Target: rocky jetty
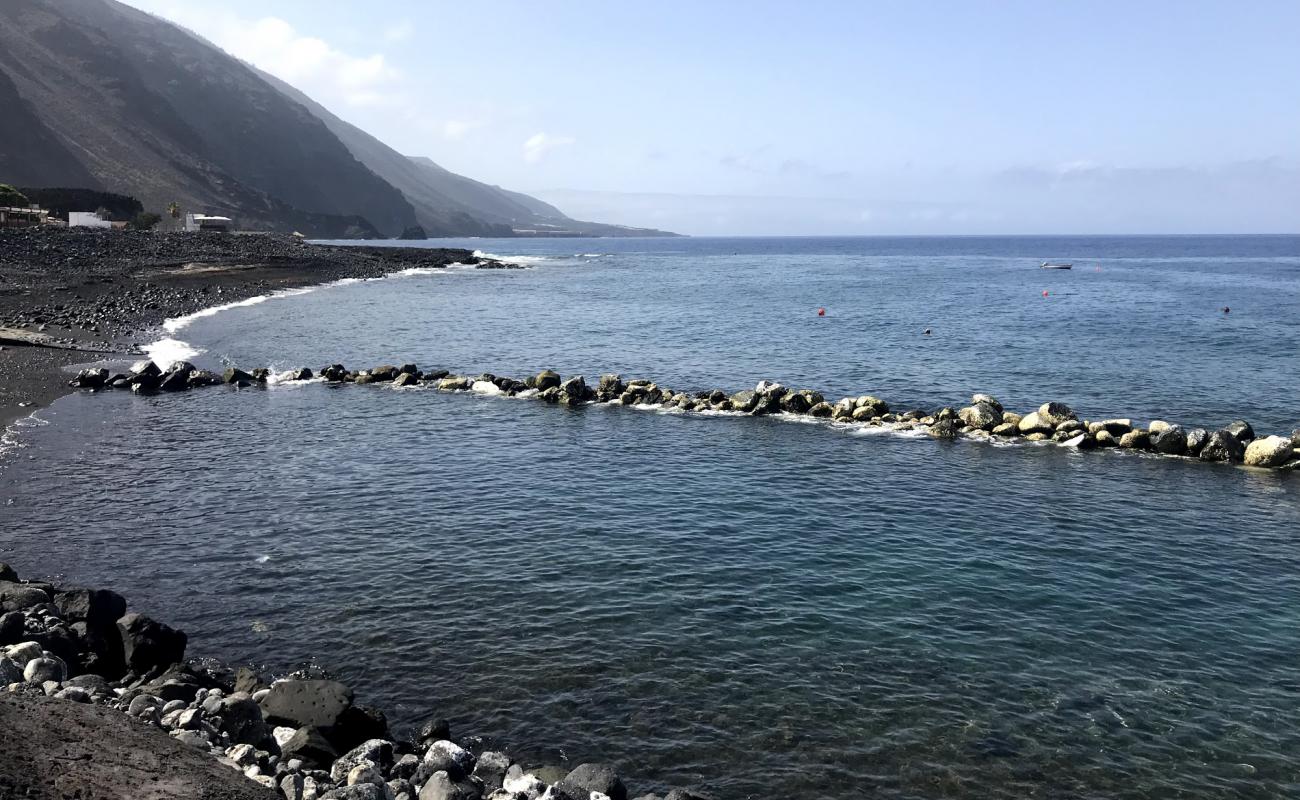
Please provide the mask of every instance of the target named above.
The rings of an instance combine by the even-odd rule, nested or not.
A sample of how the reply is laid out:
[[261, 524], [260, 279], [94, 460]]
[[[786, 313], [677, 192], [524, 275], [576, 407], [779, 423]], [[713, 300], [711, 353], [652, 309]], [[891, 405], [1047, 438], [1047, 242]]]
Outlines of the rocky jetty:
[[753, 388], [732, 393], [720, 389], [681, 391], [644, 379], [625, 380], [621, 375], [605, 374], [592, 386], [584, 376], [564, 377], [552, 369], [521, 379], [485, 373], [476, 376], [454, 375], [445, 370], [422, 370], [414, 364], [384, 365], [353, 371], [338, 363], [314, 370], [301, 368], [273, 375], [267, 369], [227, 369], [221, 377], [184, 361], [162, 369], [152, 362], [142, 360], [128, 372], [113, 374], [102, 368], [82, 370], [70, 385], [93, 390], [107, 387], [142, 393], [178, 391], [224, 384], [247, 388], [283, 381], [319, 380], [336, 384], [376, 385], [533, 398], [545, 403], [572, 407], [603, 404], [755, 416], [794, 415], [826, 419], [831, 424], [867, 426], [903, 432], [916, 431], [938, 439], [966, 438], [1002, 441], [1047, 442], [1082, 451], [1113, 449], [1270, 469], [1300, 470], [1300, 428], [1288, 436], [1257, 436], [1251, 424], [1239, 419], [1217, 429], [1187, 428], [1157, 419], [1142, 428], [1126, 417], [1097, 420], [1080, 419], [1070, 405], [1050, 401], [1024, 414], [1007, 411], [997, 399], [987, 394], [973, 394], [967, 406], [895, 411], [884, 399], [867, 394], [830, 401], [819, 391], [791, 388], [765, 380]]
[[[531, 770], [504, 752], [486, 749], [477, 737], [454, 738], [446, 720], [432, 719], [411, 738], [394, 737], [383, 712], [360, 703], [349, 687], [314, 670], [272, 679], [252, 669], [185, 661], [187, 634], [141, 614], [129, 612], [126, 599], [112, 591], [54, 586], [40, 581], [21, 581], [11, 567], [0, 562], [0, 685], [15, 699], [30, 698], [29, 713], [52, 713], [44, 698], [112, 710], [210, 757], [284, 800], [627, 800], [631, 796], [622, 778], [610, 764], [584, 763], [567, 770], [553, 765]], [[20, 771], [3, 776], [20, 785], [0, 787], [18, 797], [55, 797], [33, 783], [23, 786]], [[708, 800], [704, 794], [676, 788], [666, 800]], [[79, 784], [76, 764], [56, 765], [66, 783]], [[0, 763], [10, 760], [4, 737], [0, 737]], [[119, 797], [134, 797], [131, 787], [121, 787]], [[644, 794], [636, 800], [660, 800], [658, 795]]]

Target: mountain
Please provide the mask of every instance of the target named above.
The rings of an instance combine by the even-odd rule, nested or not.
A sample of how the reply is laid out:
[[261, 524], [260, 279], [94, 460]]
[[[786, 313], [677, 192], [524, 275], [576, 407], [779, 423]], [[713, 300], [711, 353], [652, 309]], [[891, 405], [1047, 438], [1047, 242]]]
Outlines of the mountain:
[[394, 236], [419, 223], [432, 235], [511, 235], [514, 231], [579, 232], [600, 235], [644, 235], [658, 232], [576, 222], [546, 203], [450, 173], [428, 160], [409, 160], [371, 136], [341, 120], [297, 90], [232, 57], [189, 31], [112, 0], [0, 0], [0, 182], [23, 186], [72, 187], [111, 191], [138, 197], [149, 210], [160, 211], [173, 201], [190, 210], [234, 216], [243, 228], [297, 230], [313, 236]]
[[533, 197], [477, 181], [445, 169], [427, 157], [406, 157], [356, 126], [339, 118], [296, 88], [267, 73], [259, 73], [268, 83], [308, 109], [333, 132], [357, 160], [402, 192], [413, 205], [420, 224], [432, 235], [459, 235], [510, 236], [514, 230], [529, 230], [553, 234], [563, 232], [592, 236], [645, 236], [666, 235], [660, 231], [573, 220], [555, 207]]

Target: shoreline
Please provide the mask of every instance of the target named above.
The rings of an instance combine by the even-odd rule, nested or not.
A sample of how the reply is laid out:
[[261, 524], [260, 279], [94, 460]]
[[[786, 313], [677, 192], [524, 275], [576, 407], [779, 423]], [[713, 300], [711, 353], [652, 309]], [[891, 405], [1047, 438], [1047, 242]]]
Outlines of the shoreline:
[[[35, 800], [57, 800], [75, 793], [103, 800], [150, 800], [182, 796], [303, 800], [626, 800], [631, 796], [619, 774], [608, 764], [588, 762], [571, 767], [520, 762], [471, 735], [454, 738], [448, 721], [434, 716], [411, 738], [393, 735], [384, 711], [362, 704], [349, 688], [315, 666], [274, 677], [247, 666], [236, 667], [212, 659], [186, 660], [187, 634], [129, 609], [126, 598], [114, 592], [22, 580], [13, 568], [0, 561], [0, 791]], [[675, 788], [663, 800], [710, 800], [709, 795]], [[659, 794], [641, 794], [636, 800], [660, 800]]]
[[0, 230], [0, 431], [70, 392], [68, 367], [114, 358], [135, 359], [165, 320], [283, 290], [312, 287], [347, 278], [380, 278], [410, 268], [440, 269], [456, 263], [487, 267], [508, 266], [463, 249], [311, 244], [291, 236], [46, 229]]

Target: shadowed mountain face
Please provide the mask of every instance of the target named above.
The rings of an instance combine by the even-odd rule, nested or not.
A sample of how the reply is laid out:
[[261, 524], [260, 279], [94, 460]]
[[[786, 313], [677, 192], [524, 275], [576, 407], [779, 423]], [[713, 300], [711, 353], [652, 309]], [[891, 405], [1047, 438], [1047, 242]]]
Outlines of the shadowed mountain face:
[[93, 186], [133, 195], [155, 210], [174, 200], [189, 209], [236, 215], [248, 227], [275, 227], [310, 221], [310, 215], [363, 216], [368, 222], [311, 224], [312, 233], [353, 228], [357, 235], [373, 228], [391, 234], [414, 222], [414, 210], [401, 194], [357, 162], [320, 121], [270, 87], [245, 65], [172, 25], [109, 0], [0, 0], [4, 21], [0, 28], [0, 68], [42, 127], [27, 153], [22, 142], [4, 141], [5, 161], [33, 164], [30, 172], [13, 179], [29, 185], [67, 185], [81, 170], [94, 178]]
[[[173, 201], [190, 210], [231, 215], [245, 228], [294, 229], [315, 236], [394, 236], [419, 223], [432, 235], [510, 235], [513, 229], [579, 230], [576, 223], [548, 205], [449, 173], [431, 163], [416, 167], [376, 139], [337, 118], [296, 90], [263, 74], [177, 26], [111, 0], [0, 0], [0, 177], [0, 182], [34, 186], [67, 186], [102, 189], [136, 196], [150, 210], [160, 211]], [[581, 230], [627, 235], [632, 229], [593, 225]]]

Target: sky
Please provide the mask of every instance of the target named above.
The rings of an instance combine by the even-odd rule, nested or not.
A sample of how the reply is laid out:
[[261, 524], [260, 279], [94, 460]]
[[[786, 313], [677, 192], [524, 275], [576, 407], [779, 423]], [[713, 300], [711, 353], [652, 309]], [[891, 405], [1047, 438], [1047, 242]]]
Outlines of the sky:
[[1300, 233], [1300, 2], [1081, 2], [745, 2], [558, 0], [552, 2], [401, 0], [330, 2], [323, 0], [128, 0], [129, 4], [180, 23], [237, 56], [287, 80], [339, 115], [407, 155], [426, 155], [452, 171], [543, 198], [578, 218], [704, 234]]

